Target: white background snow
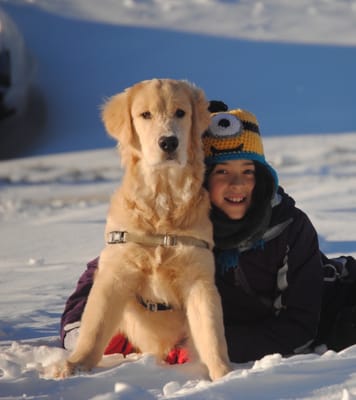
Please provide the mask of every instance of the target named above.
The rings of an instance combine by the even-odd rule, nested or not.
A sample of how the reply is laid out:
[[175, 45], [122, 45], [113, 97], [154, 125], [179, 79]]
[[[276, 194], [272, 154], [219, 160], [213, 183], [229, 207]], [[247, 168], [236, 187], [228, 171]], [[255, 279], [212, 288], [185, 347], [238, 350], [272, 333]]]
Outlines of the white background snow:
[[279, 171], [281, 183], [307, 213], [318, 230], [322, 249], [329, 255], [356, 254], [356, 0], [265, 1], [203, 0], [180, 1], [176, 0], [54, 0], [10, 1], [0, 0], [0, 6], [15, 20], [37, 64], [36, 81], [47, 103], [47, 124], [38, 141], [28, 151], [27, 158], [0, 162], [0, 399], [163, 399], [167, 398], [202, 399], [356, 399], [356, 345], [338, 353], [299, 355], [287, 359], [275, 354], [253, 363], [234, 365], [234, 371], [220, 381], [209, 383], [197, 363], [178, 366], [158, 365], [150, 355], [133, 356], [124, 361], [116, 356], [106, 357], [107, 367], [63, 381], [44, 379], [42, 370], [53, 361], [66, 357], [58, 342], [59, 320], [67, 297], [73, 290], [86, 262], [97, 256], [104, 243], [103, 232], [109, 196], [120, 181], [121, 173], [114, 143], [106, 135], [99, 119], [99, 108], [105, 98], [140, 80], [155, 77], [187, 78], [204, 88], [209, 98], [222, 99], [232, 107], [244, 107], [256, 113], [263, 131], [267, 157]]

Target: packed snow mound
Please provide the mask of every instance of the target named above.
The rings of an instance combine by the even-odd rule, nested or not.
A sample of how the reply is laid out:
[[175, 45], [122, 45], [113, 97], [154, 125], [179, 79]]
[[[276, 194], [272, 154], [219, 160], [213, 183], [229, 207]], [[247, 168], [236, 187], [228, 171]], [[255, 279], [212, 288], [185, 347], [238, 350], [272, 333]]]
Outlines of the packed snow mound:
[[356, 46], [356, 4], [355, 0], [323, 1], [315, 1], [305, 0], [301, 1], [269, 0], [260, 1], [240, 0], [191, 0], [183, 2], [178, 0], [129, 0], [119, 1], [105, 0], [100, 2], [100, 8], [95, 0], [89, 0], [65, 1], [65, 5], [55, 0], [18, 0], [19, 3], [28, 3], [42, 8], [50, 12], [74, 18], [124, 25], [174, 29], [182, 31], [203, 33], [210, 35], [268, 41], [277, 41], [307, 43], [318, 43]]
[[356, 345], [338, 353], [328, 351], [321, 355], [314, 354], [293, 356], [289, 358], [284, 358], [277, 354], [267, 356], [258, 361], [244, 364], [234, 364], [234, 370], [220, 380], [213, 382], [207, 380], [204, 369], [199, 363], [191, 363], [173, 366], [157, 362], [153, 356], [147, 354], [141, 355], [133, 354], [125, 358], [119, 355], [103, 356], [102, 367], [98, 367], [89, 373], [81, 373], [66, 380], [55, 380], [46, 376], [52, 363], [63, 360], [67, 355], [65, 350], [52, 346], [49, 339], [47, 344], [33, 341], [29, 343], [14, 343], [0, 347], [0, 386], [2, 398], [11, 399], [36, 398], [89, 400], [99, 399], [112, 400], [120, 399], [131, 400], [176, 399], [180, 398], [201, 400], [212, 399], [234, 399], [238, 396], [244, 399], [266, 400], [287, 399], [314, 399], [347, 400], [356, 398], [356, 381], [354, 367], [356, 360]]

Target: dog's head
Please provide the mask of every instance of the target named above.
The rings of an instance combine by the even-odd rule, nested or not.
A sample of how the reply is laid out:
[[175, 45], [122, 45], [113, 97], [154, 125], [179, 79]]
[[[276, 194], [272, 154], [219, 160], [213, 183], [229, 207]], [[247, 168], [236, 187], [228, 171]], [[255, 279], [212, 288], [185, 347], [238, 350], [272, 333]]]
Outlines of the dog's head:
[[169, 164], [184, 166], [195, 158], [202, 159], [202, 147], [201, 136], [208, 126], [210, 121], [210, 115], [208, 111], [208, 103], [202, 90], [186, 81], [167, 79], [155, 79], [141, 82], [113, 97], [104, 105], [102, 115], [105, 127], [109, 134], [119, 141], [122, 161], [125, 166], [129, 160], [141, 160], [149, 166], [157, 167]]

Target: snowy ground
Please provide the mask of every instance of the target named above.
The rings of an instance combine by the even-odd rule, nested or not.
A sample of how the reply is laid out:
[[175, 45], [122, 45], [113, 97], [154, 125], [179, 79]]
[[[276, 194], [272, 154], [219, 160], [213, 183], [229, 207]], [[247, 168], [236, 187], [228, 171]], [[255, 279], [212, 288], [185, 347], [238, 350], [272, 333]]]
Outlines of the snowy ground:
[[[153, 399], [174, 398], [197, 399], [314, 399], [343, 400], [356, 398], [356, 346], [339, 353], [328, 352], [323, 355], [302, 355], [283, 360], [277, 353], [257, 362], [243, 365], [234, 364], [234, 372], [215, 384], [208, 382], [199, 365], [172, 366], [158, 365], [149, 355], [139, 356], [123, 363], [121, 359], [107, 357], [106, 361], [116, 365], [62, 381], [47, 380], [42, 377], [42, 369], [52, 362], [65, 356], [65, 352], [58, 347], [58, 324], [65, 300], [72, 290], [87, 261], [97, 256], [103, 244], [103, 232], [109, 196], [120, 180], [119, 160], [114, 149], [12, 160], [0, 164], [0, 211], [1, 237], [0, 246], [1, 262], [0, 299], [0, 399], [7, 399]], [[356, 254], [356, 133], [343, 134], [316, 135], [270, 138], [265, 139], [267, 156], [279, 171], [281, 183], [297, 200], [299, 206], [307, 211], [319, 232], [322, 249], [329, 255]]]
[[98, 108], [105, 98], [140, 80], [155, 77], [187, 78], [205, 89], [209, 98], [223, 99], [232, 107], [244, 107], [256, 113], [264, 135], [267, 156], [279, 171], [281, 183], [307, 213], [318, 230], [322, 249], [329, 255], [350, 254], [356, 256], [356, 171], [356, 0], [267, 0], [263, 1], [237, 0], [101, 0], [0, 0], [0, 6], [13, 17], [37, 63], [37, 84], [46, 101], [47, 124], [39, 142], [34, 142], [27, 155], [43, 155], [0, 162], [0, 399], [139, 400], [175, 398], [194, 399], [285, 399], [343, 400], [356, 399], [356, 346], [351, 347], [340, 353], [328, 352], [322, 355], [300, 355], [285, 359], [276, 353], [254, 363], [234, 366], [234, 371], [218, 382], [210, 383], [197, 363], [178, 366], [157, 365], [150, 355], [133, 356], [126, 360], [111, 356], [104, 359], [107, 367], [63, 381], [46, 380], [43, 373], [45, 366], [67, 355], [59, 346], [58, 335], [59, 320], [66, 299], [71, 292], [87, 261], [97, 256], [104, 243], [103, 232], [109, 197], [121, 178], [118, 157], [100, 122]]

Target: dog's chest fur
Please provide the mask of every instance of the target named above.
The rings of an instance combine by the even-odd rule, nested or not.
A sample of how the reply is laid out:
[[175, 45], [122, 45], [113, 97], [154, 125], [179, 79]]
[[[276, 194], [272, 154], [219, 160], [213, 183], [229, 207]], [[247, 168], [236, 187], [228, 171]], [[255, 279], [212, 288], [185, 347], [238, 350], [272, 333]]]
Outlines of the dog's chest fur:
[[[106, 231], [120, 230], [143, 235], [168, 234], [191, 236], [204, 241], [212, 245], [212, 230], [209, 218], [209, 210], [210, 204], [207, 192], [202, 186], [201, 170], [188, 165], [184, 168], [178, 166], [152, 170], [148, 170], [138, 163], [134, 167], [126, 170], [122, 184], [112, 198]], [[212, 255], [205, 249], [199, 249], [195, 247], [178, 245], [173, 247], [153, 246], [143, 246], [129, 242], [117, 248], [115, 258], [119, 260], [129, 257], [134, 268], [142, 272], [142, 279], [137, 287], [131, 290], [150, 301], [171, 304], [178, 309], [182, 301], [182, 290], [174, 290], [184, 286], [184, 281], [194, 268], [192, 261], [194, 257], [199, 258], [197, 264], [201, 265], [207, 251], [210, 258], [204, 263], [208, 271], [213, 263]]]
[[[126, 173], [121, 187], [117, 190], [112, 199], [111, 206], [114, 212], [109, 212], [110, 216], [120, 215], [117, 221], [109, 219], [108, 224], [112, 230], [132, 230], [136, 232], [151, 234], [159, 233], [160, 234], [185, 232], [185, 234], [194, 234], [196, 228], [201, 235], [201, 224], [203, 223], [207, 229], [205, 229], [206, 240], [211, 244], [211, 237], [209, 228], [210, 224], [208, 212], [210, 206], [207, 192], [201, 186], [201, 180], [196, 177], [186, 168], [170, 168], [152, 173], [138, 174]], [[118, 209], [122, 211], [118, 213], [114, 211]]]

